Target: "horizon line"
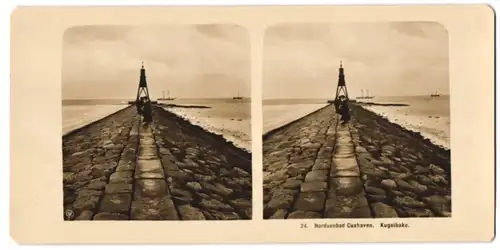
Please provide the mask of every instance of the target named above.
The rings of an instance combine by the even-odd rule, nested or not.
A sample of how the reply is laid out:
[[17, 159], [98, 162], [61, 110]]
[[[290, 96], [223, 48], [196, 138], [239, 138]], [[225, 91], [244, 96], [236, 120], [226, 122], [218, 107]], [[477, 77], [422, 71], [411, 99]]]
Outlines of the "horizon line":
[[[135, 98], [130, 98], [124, 97], [126, 98], [120, 97], [116, 97], [110, 98], [103, 97], [101, 98], [64, 98], [61, 100], [130, 100], [135, 100]], [[222, 99], [233, 98], [236, 96], [232, 96], [230, 97], [172, 97], [170, 98], [181, 99]], [[156, 98], [152, 98], [150, 99], [155, 100], [163, 97], [158, 97]], [[240, 97], [245, 98], [252, 98], [250, 97], [244, 96], [240, 96]]]
[[[317, 99], [322, 99], [329, 100], [334, 98], [328, 97], [302, 97], [300, 98], [263, 98], [263, 100], [282, 100], [291, 99], [298, 100]], [[377, 95], [379, 96], [375, 95], [373, 97], [413, 97], [430, 96], [427, 94], [423, 94], [421, 95]], [[442, 96], [450, 96], [450, 94], [439, 94]], [[358, 97], [357, 95], [356, 97]]]

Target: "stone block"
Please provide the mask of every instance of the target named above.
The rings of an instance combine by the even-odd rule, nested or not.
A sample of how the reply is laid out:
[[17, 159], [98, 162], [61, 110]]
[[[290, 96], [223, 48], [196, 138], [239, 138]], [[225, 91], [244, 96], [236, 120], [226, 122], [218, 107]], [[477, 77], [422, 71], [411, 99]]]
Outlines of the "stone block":
[[395, 209], [392, 207], [384, 203], [378, 202], [371, 204], [371, 206], [373, 211], [376, 218], [394, 218], [399, 217]]
[[305, 182], [323, 182], [327, 180], [329, 171], [327, 170], [315, 170], [308, 173], [307, 174], [305, 178]]
[[205, 217], [202, 212], [198, 209], [188, 204], [186, 204], [178, 207], [179, 213], [182, 220], [205, 220]]
[[132, 204], [131, 218], [134, 220], [179, 220], [179, 217], [175, 208], [175, 206], [171, 198], [165, 196], [163, 197], [157, 197], [153, 198], [147, 197], [143, 197], [140, 199], [135, 200]]
[[307, 211], [294, 211], [288, 215], [287, 219], [308, 219], [317, 218], [321, 218], [322, 216], [321, 214], [317, 212]]
[[101, 212], [118, 213], [128, 213], [132, 199], [131, 194], [120, 193], [122, 194], [107, 194], [103, 197], [99, 211]]
[[120, 183], [113, 183], [115, 184], [110, 184], [106, 185], [105, 192], [107, 194], [127, 193], [131, 193], [132, 191], [132, 184]]
[[157, 179], [161, 178], [161, 179], [165, 178], [165, 177], [162, 165], [160, 161], [161, 160], [155, 159], [157, 160], [139, 160], [137, 161], [137, 165], [135, 173], [135, 178], [138, 179]]
[[322, 182], [316, 181], [318, 182], [306, 182], [301, 185], [301, 187], [300, 191], [303, 192], [322, 192], [326, 191], [328, 187], [327, 182]]
[[102, 212], [95, 215], [93, 219], [96, 220], [129, 220], [128, 216], [123, 214], [117, 213]]
[[295, 210], [310, 211], [322, 211], [324, 207], [326, 196], [324, 192], [309, 192], [307, 193], [300, 193], [294, 206]]
[[136, 199], [144, 197], [152, 197], [150, 198], [167, 196], [168, 195], [168, 191], [165, 180], [161, 179], [140, 179], [135, 182], [135, 188], [134, 195]]

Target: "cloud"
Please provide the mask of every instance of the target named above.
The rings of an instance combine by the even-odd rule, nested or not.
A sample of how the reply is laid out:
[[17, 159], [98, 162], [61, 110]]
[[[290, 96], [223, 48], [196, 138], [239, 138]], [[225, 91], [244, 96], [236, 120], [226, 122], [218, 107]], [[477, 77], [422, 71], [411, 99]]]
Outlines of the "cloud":
[[245, 29], [235, 25], [226, 24], [222, 25], [200, 25], [154, 26], [94, 26], [76, 27], [67, 31], [64, 37], [63, 60], [63, 98], [127, 98], [134, 95], [138, 84], [140, 64], [144, 61], [147, 71], [148, 86], [153, 96], [160, 96], [162, 90], [169, 89], [174, 96], [187, 98], [232, 96], [238, 91], [244, 95], [250, 95], [250, 52], [249, 38]]
[[428, 94], [438, 88], [442, 91], [448, 91], [448, 40], [446, 31], [441, 25], [434, 23], [412, 23], [355, 23], [333, 24], [293, 24], [276, 26], [268, 29], [264, 41], [264, 81], [263, 86], [264, 98], [331, 98], [337, 85], [339, 61], [343, 61], [346, 72], [347, 83], [350, 93], [358, 94], [361, 89], [369, 88], [371, 93], [376, 93], [380, 95], [395, 95]]

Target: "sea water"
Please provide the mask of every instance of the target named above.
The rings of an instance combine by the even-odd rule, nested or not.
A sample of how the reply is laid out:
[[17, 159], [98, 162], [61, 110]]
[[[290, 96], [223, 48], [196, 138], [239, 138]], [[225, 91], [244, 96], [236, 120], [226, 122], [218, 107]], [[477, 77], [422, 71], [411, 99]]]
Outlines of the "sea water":
[[303, 117], [327, 105], [327, 101], [318, 99], [274, 99], [272, 100], [264, 100], [262, 104], [263, 110], [263, 134], [265, 134], [272, 130], [283, 126], [287, 124]]
[[[419, 133], [424, 137], [429, 139], [435, 144], [443, 147], [449, 149], [450, 143], [450, 107], [449, 96], [432, 97], [428, 96], [395, 96], [393, 97], [376, 97], [372, 99], [356, 100], [359, 102], [367, 102], [389, 104], [405, 104], [409, 106], [365, 106], [365, 108], [386, 118], [390, 121], [408, 129]], [[325, 106], [327, 101], [326, 99], [302, 99], [298, 100], [291, 99], [287, 100], [263, 100], [263, 134], [307, 115]]]
[[68, 133], [84, 126], [88, 124], [103, 118], [128, 106], [120, 101], [98, 100], [63, 100], [62, 105], [62, 134], [64, 135]]
[[161, 101], [161, 103], [173, 104], [187, 106], [191, 105], [196, 106], [204, 106], [210, 108], [195, 108], [173, 107], [166, 107], [165, 109], [187, 120], [192, 124], [199, 126], [212, 133], [221, 135], [228, 141], [232, 142], [236, 146], [251, 153], [252, 142], [251, 137], [251, 103], [249, 99], [231, 99], [182, 99], [167, 101]]
[[395, 123], [415, 132], [419, 132], [422, 136], [430, 140], [435, 144], [450, 149], [450, 96], [443, 95], [438, 97], [424, 96], [405, 96], [383, 97], [376, 97], [372, 99], [358, 101], [388, 104], [393, 103], [409, 105], [407, 106], [366, 106], [367, 109], [380, 115]]
[[[205, 106], [210, 108], [195, 108], [169, 107], [165, 109], [187, 120], [191, 123], [199, 126], [210, 132], [221, 135], [228, 141], [232, 142], [234, 145], [250, 152], [251, 150], [251, 125], [250, 121], [251, 111], [250, 101], [247, 99], [235, 100], [231, 99], [179, 99], [167, 101], [160, 101], [160, 103], [164, 103], [180, 105], [192, 105]], [[63, 135], [109, 115], [128, 106], [127, 100], [117, 100], [100, 99], [96, 100], [64, 100], [62, 104]]]

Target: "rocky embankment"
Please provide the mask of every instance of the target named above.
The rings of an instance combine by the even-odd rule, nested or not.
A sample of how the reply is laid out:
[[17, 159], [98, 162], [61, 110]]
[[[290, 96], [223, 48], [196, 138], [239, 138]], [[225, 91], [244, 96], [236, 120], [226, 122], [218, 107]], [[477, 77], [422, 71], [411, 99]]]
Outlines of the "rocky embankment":
[[353, 120], [347, 125], [339, 124], [333, 106], [328, 106], [297, 121], [265, 135], [263, 139], [264, 177], [264, 218], [269, 219], [318, 218], [349, 218], [451, 216], [451, 200], [449, 175], [450, 165], [449, 152], [435, 146], [417, 134], [406, 130], [354, 104], [351, 106]]
[[353, 119], [351, 129], [353, 141], [356, 146], [356, 152], [368, 200], [376, 217], [424, 217], [451, 216], [451, 204], [450, 151], [437, 146], [417, 133], [409, 131], [357, 105], [352, 105], [351, 110]]
[[65, 220], [206, 220], [251, 219], [251, 155], [233, 146], [218, 136], [209, 133], [160, 108], [154, 108], [154, 122], [148, 126], [141, 125], [134, 107], [129, 107], [110, 116], [87, 126], [63, 137], [63, 176]]

